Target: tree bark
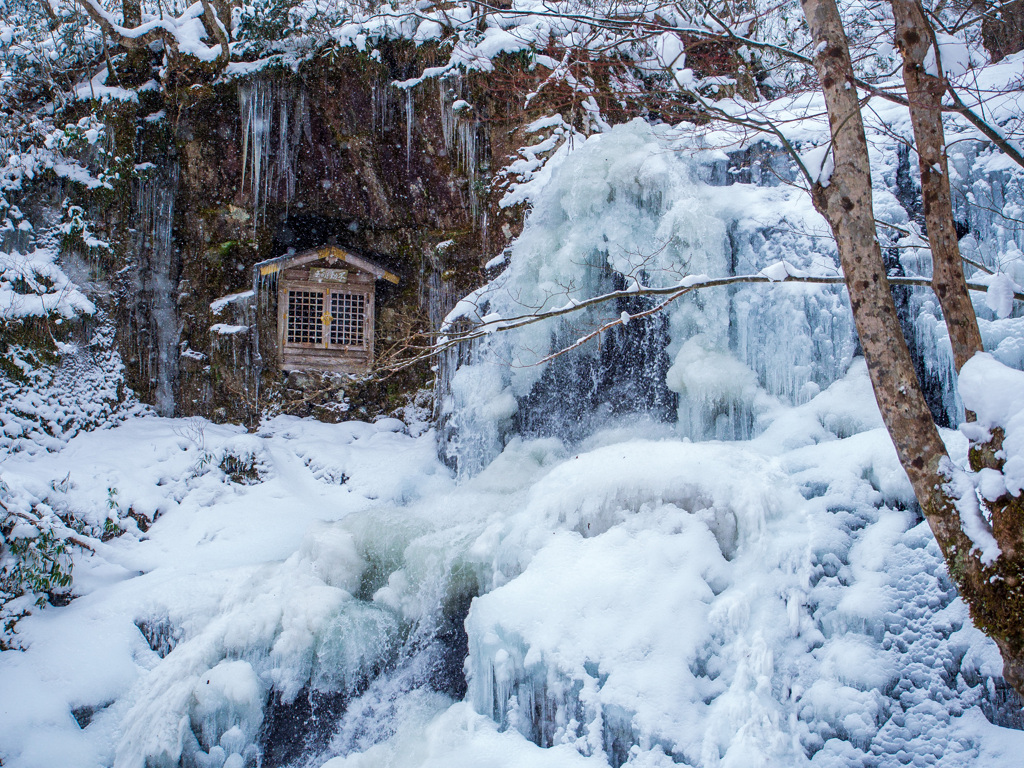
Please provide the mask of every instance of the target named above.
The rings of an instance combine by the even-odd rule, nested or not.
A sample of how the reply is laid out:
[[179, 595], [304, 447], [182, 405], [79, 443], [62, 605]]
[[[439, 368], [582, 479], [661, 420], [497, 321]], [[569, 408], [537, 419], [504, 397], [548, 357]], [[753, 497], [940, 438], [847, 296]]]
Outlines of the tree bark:
[[[101, 6], [94, 0], [77, 0], [78, 4], [113, 42], [127, 50], [132, 50], [144, 48], [156, 40], [162, 40], [167, 46], [173, 46], [175, 41], [172, 35], [164, 29], [160, 28], [153, 29], [144, 34], [137, 37], [125, 37], [105, 14]], [[123, 12], [128, 13], [133, 11], [127, 3], [123, 8]]]
[[[983, 350], [981, 335], [966, 284], [953, 215], [942, 119], [942, 98], [948, 86], [941, 64], [934, 32], [917, 0], [892, 0], [897, 45], [903, 58], [903, 73], [919, 161], [923, 210], [932, 257], [933, 270], [932, 287], [941, 307], [951, 342], [957, 372], [975, 353]], [[934, 51], [935, 71], [929, 74], [925, 65], [929, 51]]]
[[960, 500], [948, 474], [949, 460], [918, 382], [897, 315], [878, 242], [873, 215], [870, 164], [859, 99], [845, 33], [835, 0], [801, 0], [816, 50], [815, 63], [826, 102], [832, 138], [834, 171], [829, 179], [816, 179], [811, 190], [815, 206], [828, 222], [836, 240], [858, 332], [878, 406], [901, 463], [912, 484], [915, 494], [976, 625], [996, 641], [1004, 660], [1004, 677], [1024, 695], [1024, 560], [1020, 551], [1005, 552], [988, 566], [983, 563], [970, 537], [964, 532], [956, 502]]
[[140, 0], [122, 0], [122, 25], [127, 28], [133, 28], [141, 25], [142, 21], [141, 4]]

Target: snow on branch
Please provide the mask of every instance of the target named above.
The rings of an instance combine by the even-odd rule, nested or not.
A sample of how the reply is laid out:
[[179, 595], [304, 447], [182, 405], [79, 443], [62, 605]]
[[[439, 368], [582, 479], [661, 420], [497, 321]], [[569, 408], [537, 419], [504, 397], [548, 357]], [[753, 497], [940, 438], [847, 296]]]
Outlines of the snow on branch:
[[[230, 53], [227, 32], [208, 0], [193, 3], [178, 16], [166, 16], [146, 21], [134, 27], [124, 26], [96, 0], [76, 0], [89, 16], [107, 35], [124, 48], [139, 49], [159, 40], [178, 53], [192, 56], [203, 62], [217, 62], [221, 69], [227, 64]], [[211, 46], [203, 42], [203, 38], [213, 38], [219, 42]]]

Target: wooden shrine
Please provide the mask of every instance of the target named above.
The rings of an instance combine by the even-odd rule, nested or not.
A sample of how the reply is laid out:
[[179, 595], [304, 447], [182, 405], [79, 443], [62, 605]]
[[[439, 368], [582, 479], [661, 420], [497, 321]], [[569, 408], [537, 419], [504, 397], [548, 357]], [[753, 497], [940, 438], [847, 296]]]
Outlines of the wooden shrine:
[[277, 347], [279, 369], [286, 371], [324, 371], [342, 373], [363, 373], [371, 368], [374, 359], [375, 283], [381, 278], [397, 285], [399, 278], [371, 261], [340, 247], [328, 245], [323, 247], [262, 262], [257, 265], [258, 279], [262, 284], [267, 278], [277, 278]]

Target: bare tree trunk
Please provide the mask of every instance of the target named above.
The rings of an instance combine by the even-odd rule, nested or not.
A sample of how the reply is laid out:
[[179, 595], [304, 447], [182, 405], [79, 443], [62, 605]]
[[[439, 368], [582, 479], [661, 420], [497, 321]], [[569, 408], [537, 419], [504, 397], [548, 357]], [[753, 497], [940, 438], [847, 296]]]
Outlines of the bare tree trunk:
[[968, 602], [975, 624], [995, 640], [1004, 658], [1004, 677], [1023, 695], [1024, 689], [1024, 552], [1005, 552], [987, 567], [963, 529], [955, 495], [947, 476], [948, 457], [922, 393], [898, 319], [875, 230], [868, 149], [847, 41], [835, 0], [801, 0], [816, 48], [815, 63], [828, 109], [835, 169], [829, 179], [818, 178], [812, 190], [815, 207], [825, 216], [835, 236], [857, 328], [878, 405], [891, 439], [962, 597]]
[[[878, 242], [873, 211], [868, 149], [844, 30], [834, 0], [803, 0], [804, 11], [819, 52], [815, 60], [829, 112], [835, 167], [830, 179], [819, 179], [812, 191], [815, 207], [827, 218], [836, 239], [858, 331], [882, 414], [902, 460], [905, 456], [911, 459], [908, 471], [916, 491], [935, 505], [937, 493], [931, 480], [939, 475], [939, 462], [946, 453], [920, 388], [900, 326]], [[944, 527], [960, 529], [954, 514]], [[956, 535], [952, 531], [943, 538]]]
[[139, 26], [142, 22], [141, 5], [140, 0], [123, 0], [122, 5], [122, 11], [123, 17], [122, 26], [129, 28], [134, 28]]
[[[903, 58], [903, 71], [920, 168], [923, 209], [933, 264], [933, 289], [938, 300], [948, 329], [957, 372], [976, 352], [983, 350], [981, 335], [967, 289], [953, 216], [942, 117], [942, 98], [948, 86], [939, 59], [937, 41], [918, 0], [891, 0], [896, 24], [896, 41]], [[925, 60], [930, 50], [934, 51], [935, 73], [928, 73]]]

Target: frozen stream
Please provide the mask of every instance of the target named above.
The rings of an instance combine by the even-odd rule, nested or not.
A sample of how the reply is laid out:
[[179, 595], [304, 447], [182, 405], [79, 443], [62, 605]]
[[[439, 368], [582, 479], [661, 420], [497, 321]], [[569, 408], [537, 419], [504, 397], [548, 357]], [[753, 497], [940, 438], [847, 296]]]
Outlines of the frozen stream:
[[[554, 438], [512, 442], [480, 475], [457, 486], [436, 457], [433, 432], [414, 437], [396, 420], [328, 425], [279, 417], [254, 435], [198, 421], [135, 417], [117, 428], [78, 435], [58, 453], [8, 456], [0, 469], [15, 498], [73, 505], [84, 517], [105, 515], [112, 488], [118, 505], [158, 519], [146, 533], [133, 529], [76, 563], [76, 600], [21, 622], [26, 651], [0, 653], [0, 755], [6, 768], [190, 766], [606, 766], [768, 766], [1019, 765], [1024, 733], [990, 723], [1013, 724], [993, 645], [972, 627], [948, 581], [927, 528], [908, 510], [910, 490], [879, 425], [863, 366], [856, 361], [847, 376], [801, 407], [776, 406], [762, 435], [754, 441], [690, 443], [665, 425], [623, 420], [571, 451]], [[254, 470], [232, 481], [221, 467], [228, 454]], [[965, 450], [963, 438], [951, 431], [946, 437], [955, 456]]]

